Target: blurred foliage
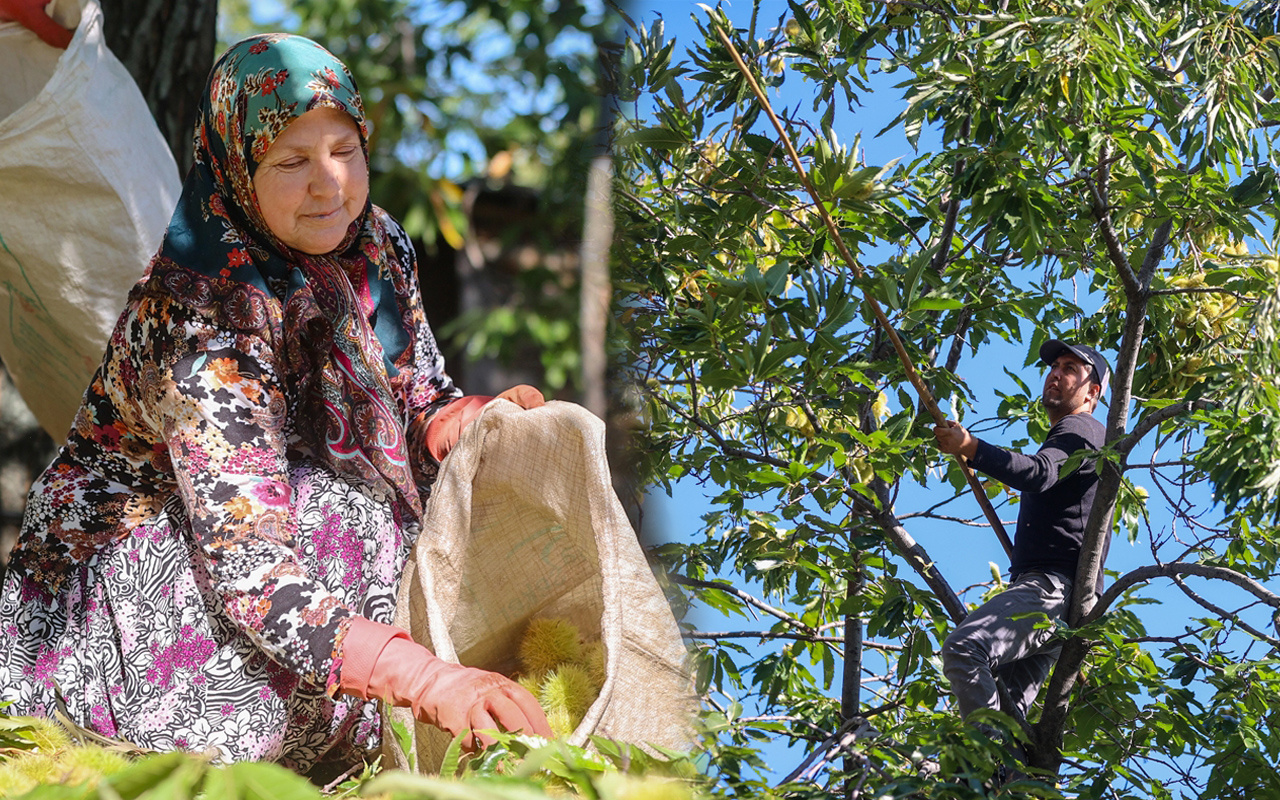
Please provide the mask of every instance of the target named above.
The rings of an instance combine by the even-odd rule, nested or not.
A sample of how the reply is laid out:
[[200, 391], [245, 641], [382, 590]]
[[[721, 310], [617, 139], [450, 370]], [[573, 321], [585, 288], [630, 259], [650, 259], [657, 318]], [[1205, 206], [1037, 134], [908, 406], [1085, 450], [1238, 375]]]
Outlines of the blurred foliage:
[[[1211, 798], [1275, 796], [1280, 790], [1274, 626], [1280, 503], [1280, 343], [1277, 328], [1275, 86], [1280, 70], [1275, 4], [1192, 1], [1115, 3], [1092, 0], [921, 3], [862, 0], [795, 0], [693, 10], [699, 33], [689, 41], [670, 41], [660, 18], [631, 25], [620, 74], [617, 203], [621, 247], [615, 259], [636, 379], [649, 398], [645, 477], [661, 487], [694, 480], [711, 491], [713, 508], [696, 533], [662, 552], [691, 606], [743, 621], [741, 631], [691, 629], [709, 707], [707, 750], [724, 794], [957, 798], [984, 796]], [[1222, 579], [1175, 584], [1203, 613], [1152, 632], [1168, 580], [1137, 579], [1094, 623], [1063, 637], [1094, 644], [1064, 720], [1047, 722], [1062, 740], [1058, 773], [996, 787], [995, 770], [1008, 751], [954, 716], [936, 652], [954, 624], [936, 595], [901, 549], [903, 520], [962, 523], [978, 515], [955, 463], [941, 458], [900, 365], [864, 304], [864, 294], [883, 306], [936, 397], [954, 399], [957, 414], [978, 432], [1010, 428], [1014, 447], [1032, 449], [1048, 427], [1035, 391], [1011, 371], [1032, 364], [1045, 337], [1078, 338], [1118, 355], [1111, 395], [1125, 406], [1102, 457], [1121, 468], [1114, 527], [1151, 549], [1151, 565], [1223, 566]], [[908, 155], [887, 165], [869, 164], [857, 133], [864, 107], [902, 111], [884, 130]], [[804, 165], [799, 172], [720, 36], [722, 30], [773, 98]], [[786, 787], [766, 785], [763, 755], [789, 743], [806, 759]], [[967, 377], [999, 385], [998, 416], [978, 419]], [[845, 263], [803, 184], [810, 181], [856, 264]], [[1004, 366], [983, 355], [996, 342], [1011, 343], [1026, 360]], [[1144, 425], [1143, 457], [1130, 460], [1124, 434]], [[930, 506], [903, 502], [902, 488], [928, 487]]]
[[[444, 245], [460, 251], [472, 240], [469, 214], [478, 192], [512, 186], [536, 191], [537, 207], [531, 218], [505, 220], [499, 235], [503, 246], [525, 245], [542, 254], [576, 250], [581, 237], [587, 165], [600, 152], [603, 105], [602, 62], [610, 58], [619, 23], [602, 0], [352, 0], [302, 0], [277, 6], [242, 0], [220, 0], [221, 47], [255, 32], [283, 30], [308, 36], [323, 44], [351, 68], [363, 95], [371, 128], [371, 197], [400, 221], [411, 236], [433, 251]], [[496, 314], [480, 309], [453, 330], [469, 354], [510, 359], [517, 346], [534, 340], [542, 349], [548, 387], [557, 390], [576, 381], [578, 359], [576, 274], [542, 268], [525, 271]]]
[[521, 800], [551, 797], [584, 797], [593, 800], [697, 800], [705, 795], [695, 762], [686, 754], [667, 752], [655, 754], [607, 738], [593, 738], [593, 751], [561, 742], [496, 732], [496, 743], [475, 757], [463, 758], [456, 742], [445, 761], [453, 767], [438, 777], [370, 766], [324, 792], [294, 772], [273, 763], [246, 762], [218, 765], [197, 754], [179, 752], [139, 754], [117, 744], [83, 744], [53, 721], [0, 715], [0, 795], [35, 800], [316, 800], [325, 797], [372, 797], [400, 800]]

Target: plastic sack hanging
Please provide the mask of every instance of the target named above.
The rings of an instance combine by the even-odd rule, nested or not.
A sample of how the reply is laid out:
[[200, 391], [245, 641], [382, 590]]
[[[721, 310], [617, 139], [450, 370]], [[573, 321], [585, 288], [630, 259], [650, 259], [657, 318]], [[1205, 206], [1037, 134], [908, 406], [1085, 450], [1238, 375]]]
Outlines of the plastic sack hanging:
[[[445, 460], [427, 507], [422, 533], [402, 581], [395, 622], [442, 659], [512, 675], [517, 668], [517, 646], [532, 618], [558, 618], [570, 621], [589, 639], [599, 638], [604, 648], [604, 685], [568, 741], [583, 747], [592, 735], [683, 750], [693, 746], [693, 716], [698, 707], [686, 663], [687, 654], [674, 616], [610, 483], [602, 421], [575, 404], [555, 402], [527, 411], [505, 401], [494, 401], [463, 431], [461, 439]], [[408, 709], [388, 709], [387, 715], [408, 725], [419, 770], [436, 772], [451, 738], [439, 729], [414, 721]], [[388, 724], [383, 738], [402, 768], [407, 767]]]
[[72, 42], [64, 52], [49, 46], [17, 23], [0, 23], [0, 216], [0, 354], [26, 404], [57, 442], [65, 437], [132, 285], [140, 278], [160, 242], [181, 189], [177, 167], [135, 82], [104, 43], [102, 14], [97, 4], [58, 0], [52, 13], [64, 25], [80, 14]]

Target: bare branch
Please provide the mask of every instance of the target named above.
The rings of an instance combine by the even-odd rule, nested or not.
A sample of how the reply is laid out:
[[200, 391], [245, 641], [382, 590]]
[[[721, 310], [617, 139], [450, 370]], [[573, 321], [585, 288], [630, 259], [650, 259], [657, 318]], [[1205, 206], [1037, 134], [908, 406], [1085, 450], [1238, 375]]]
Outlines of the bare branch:
[[782, 610], [775, 608], [731, 584], [721, 581], [708, 581], [674, 574], [668, 576], [671, 581], [679, 585], [722, 591], [735, 597], [747, 604], [781, 620], [809, 636], [818, 637], [818, 633], [811, 627]]
[[801, 777], [816, 759], [824, 757], [818, 768], [858, 739], [879, 735], [878, 731], [871, 727], [868, 720], [873, 717], [901, 706], [902, 702], [892, 702], [876, 708], [863, 711], [843, 724], [839, 730], [829, 736], [808, 755], [800, 765], [779, 782], [779, 786], [793, 781]]
[[1116, 450], [1127, 456], [1130, 451], [1135, 447], [1144, 436], [1163, 422], [1196, 410], [1200, 410], [1213, 406], [1210, 402], [1203, 400], [1193, 400], [1166, 406], [1148, 415], [1136, 424], [1133, 431], [1122, 439], [1116, 445]]
[[899, 518], [903, 520], [912, 519], [929, 519], [953, 523], [969, 527], [980, 528], [990, 528], [989, 523], [985, 523], [977, 520], [933, 513], [926, 510], [919, 512], [914, 512], [903, 515]]
[[1150, 295], [1155, 296], [1187, 294], [1218, 294], [1230, 296], [1242, 302], [1251, 302], [1255, 299], [1245, 293], [1214, 286], [1207, 286], [1203, 287], [1192, 287], [1168, 288], [1151, 290]]
[[[740, 631], [709, 632], [697, 631], [684, 632], [684, 637], [692, 639], [719, 640], [732, 639], [773, 640], [783, 639], [838, 644], [842, 644], [845, 639], [841, 636], [833, 636], [821, 635], [812, 636], [801, 633], [744, 630]], [[905, 650], [904, 646], [864, 640], [863, 644], [870, 649], [897, 652]]]
[[968, 610], [938, 570], [935, 564], [923, 547], [918, 544], [892, 512], [888, 503], [882, 503], [883, 509], [875, 514], [875, 519], [900, 554], [906, 559], [909, 564], [925, 581], [942, 603], [943, 607], [955, 622], [959, 623], [967, 616]]
[[801, 633], [776, 632], [745, 630], [741, 631], [708, 632], [698, 631], [689, 631], [684, 633], [685, 637], [691, 639], [715, 641], [733, 639], [746, 639], [760, 641], [785, 639], [818, 643], [837, 644], [843, 643], [843, 637], [816, 635], [809, 635]]
[[1095, 180], [1086, 182], [1092, 195], [1092, 213], [1099, 226], [1099, 231], [1109, 258], [1121, 279], [1128, 293], [1136, 293], [1139, 289], [1138, 281], [1118, 239], [1112, 226], [1109, 205], [1109, 185], [1110, 169], [1109, 146], [1104, 142], [1099, 155], [1099, 163], [1095, 170]]
[[1082, 624], [1087, 624], [1100, 618], [1112, 603], [1131, 587], [1158, 577], [1172, 578], [1183, 575], [1191, 575], [1222, 580], [1233, 584], [1252, 594], [1268, 606], [1280, 610], [1280, 596], [1274, 594], [1252, 578], [1229, 568], [1198, 563], [1173, 562], [1164, 564], [1144, 566], [1129, 572], [1117, 579], [1097, 600], [1096, 604], [1082, 620]]
[[1126, 644], [1158, 643], [1179, 645], [1184, 643], [1185, 636], [1180, 636], [1176, 637], [1170, 636], [1141, 636], [1139, 637], [1131, 637], [1121, 640]]
[[859, 716], [851, 719], [833, 736], [822, 743], [794, 770], [780, 781], [779, 786], [798, 780], [812, 780], [821, 770], [828, 763], [842, 751], [860, 738], [868, 738], [879, 734], [866, 719]]
[[1151, 243], [1145, 256], [1138, 278], [1141, 290], [1145, 295], [1149, 296], [1151, 282], [1163, 258], [1164, 250], [1167, 246], [1172, 232], [1173, 219], [1166, 219], [1154, 232]]
[[1257, 630], [1237, 615], [1217, 606], [1201, 596], [1186, 585], [1179, 576], [1173, 576], [1172, 580], [1189, 598], [1199, 605], [1222, 619], [1232, 620], [1236, 625], [1256, 638], [1266, 642], [1274, 648], [1280, 648], [1280, 639], [1268, 635]]

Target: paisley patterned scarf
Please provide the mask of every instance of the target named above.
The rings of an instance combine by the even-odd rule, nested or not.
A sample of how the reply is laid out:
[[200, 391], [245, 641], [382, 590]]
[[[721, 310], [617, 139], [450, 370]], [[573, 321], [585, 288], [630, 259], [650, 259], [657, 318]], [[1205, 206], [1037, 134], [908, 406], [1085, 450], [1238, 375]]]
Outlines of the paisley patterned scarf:
[[314, 41], [285, 33], [253, 36], [230, 47], [214, 66], [196, 128], [195, 161], [150, 274], [180, 301], [223, 325], [260, 334], [277, 345], [292, 408], [322, 422], [308, 445], [337, 471], [392, 491], [404, 521], [420, 519], [423, 506], [408, 462], [403, 415], [392, 395], [389, 377], [398, 374], [394, 363], [409, 344], [391, 275], [406, 273], [411, 265], [393, 271], [389, 265], [399, 257], [380, 213], [368, 203], [336, 250], [318, 257], [291, 249], [270, 232], [258, 204], [251, 176], [277, 136], [296, 118], [313, 108], [328, 107], [348, 113], [358, 126], [367, 162], [367, 128], [361, 98], [345, 65]]

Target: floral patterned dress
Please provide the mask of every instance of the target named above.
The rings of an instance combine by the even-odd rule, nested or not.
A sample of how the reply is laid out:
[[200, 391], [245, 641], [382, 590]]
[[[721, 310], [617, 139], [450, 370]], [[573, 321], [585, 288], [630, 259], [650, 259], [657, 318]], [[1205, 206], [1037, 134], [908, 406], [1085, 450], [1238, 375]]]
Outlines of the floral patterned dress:
[[318, 105], [343, 109], [365, 133], [360, 99], [343, 64], [307, 39], [268, 34], [233, 45], [215, 67], [197, 131], [197, 159], [159, 253], [129, 298], [64, 448], [32, 489], [21, 535], [0, 593], [0, 700], [13, 702], [9, 712], [48, 715], [61, 705], [82, 726], [150, 748], [212, 751], [223, 760], [276, 760], [302, 772], [321, 762], [355, 763], [379, 744], [377, 704], [338, 694], [343, 637], [353, 615], [390, 623], [401, 569], [419, 529], [422, 501], [436, 469], [424, 446], [426, 422], [456, 395], [423, 314], [412, 248], [395, 220], [370, 205], [335, 253], [309, 257], [280, 244], [262, 222], [249, 175], [271, 141], [293, 118]]

